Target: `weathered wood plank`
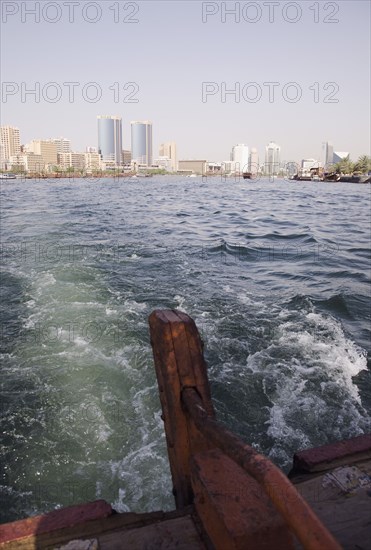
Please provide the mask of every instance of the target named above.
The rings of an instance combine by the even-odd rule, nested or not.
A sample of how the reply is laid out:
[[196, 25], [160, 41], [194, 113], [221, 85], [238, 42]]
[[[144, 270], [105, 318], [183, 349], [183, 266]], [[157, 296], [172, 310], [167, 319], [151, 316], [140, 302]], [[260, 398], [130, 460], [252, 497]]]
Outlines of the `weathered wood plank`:
[[121, 550], [125, 549], [136, 550], [206, 550], [202, 542], [190, 515], [176, 519], [170, 520], [123, 532], [117, 531], [113, 533], [108, 533], [99, 537], [99, 542], [100, 550]]
[[314, 475], [313, 478], [296, 484], [296, 488], [305, 499], [345, 550], [371, 550], [371, 460], [351, 466], [335, 468], [320, 475]]
[[154, 311], [149, 318], [149, 322], [157, 377], [164, 420], [170, 466], [174, 489], [173, 488], [177, 509], [192, 503], [193, 496], [190, 479], [190, 457], [193, 452], [209, 448], [209, 443], [188, 419], [183, 409], [182, 402], [182, 391], [188, 387], [195, 387], [210, 415], [214, 415], [206, 371], [206, 365], [203, 358], [201, 341], [196, 327], [193, 320], [185, 314], [174, 310]]
[[130, 513], [114, 514], [107, 518], [94, 521], [90, 521], [77, 526], [53, 531], [52, 532], [39, 535], [35, 535], [22, 539], [11, 541], [0, 546], [1, 550], [37, 550], [54, 548], [63, 544], [67, 544], [71, 540], [83, 538], [96, 538], [106, 532], [121, 531], [140, 528], [155, 522], [167, 521], [193, 513], [193, 507], [186, 507], [183, 511], [162, 512], [162, 511], [138, 514], [136, 513]]
[[357, 460], [362, 460], [371, 459], [371, 434], [366, 434], [346, 440], [336, 442], [319, 447], [303, 450], [295, 453], [293, 461], [293, 467], [289, 475], [291, 478], [298, 474], [309, 472], [319, 472], [334, 468], [341, 465], [348, 464]]

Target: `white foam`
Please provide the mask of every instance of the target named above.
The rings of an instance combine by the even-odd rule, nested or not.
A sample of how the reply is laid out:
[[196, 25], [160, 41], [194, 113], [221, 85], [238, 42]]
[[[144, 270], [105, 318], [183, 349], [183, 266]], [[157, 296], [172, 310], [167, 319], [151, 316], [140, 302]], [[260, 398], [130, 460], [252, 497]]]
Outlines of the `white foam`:
[[178, 306], [176, 306], [180, 309], [183, 309], [183, 306], [186, 300], [186, 298], [180, 295], [176, 295], [175, 294], [174, 299], [178, 304]]
[[271, 339], [266, 348], [248, 356], [247, 363], [250, 372], [262, 374], [269, 383], [263, 385], [271, 406], [267, 423], [267, 435], [275, 439], [270, 455], [273, 459], [289, 463], [292, 457], [292, 449], [296, 450], [315, 445], [319, 432], [322, 438], [327, 436], [330, 440], [350, 437], [365, 432], [370, 426], [370, 419], [362, 405], [358, 388], [353, 379], [361, 371], [367, 369], [366, 353], [345, 336], [340, 323], [331, 317], [316, 313], [296, 312], [285, 310], [279, 317], [281, 322], [275, 331], [276, 336]]

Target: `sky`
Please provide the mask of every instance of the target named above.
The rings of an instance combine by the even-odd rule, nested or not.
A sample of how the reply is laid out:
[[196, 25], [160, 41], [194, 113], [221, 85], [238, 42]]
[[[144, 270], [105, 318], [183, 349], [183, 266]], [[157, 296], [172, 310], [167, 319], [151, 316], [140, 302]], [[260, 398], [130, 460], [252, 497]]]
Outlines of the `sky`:
[[257, 148], [261, 159], [268, 142], [274, 141], [281, 146], [281, 159], [298, 162], [303, 158], [321, 158], [321, 143], [331, 141], [335, 151], [348, 151], [353, 161], [363, 154], [370, 154], [370, 3], [366, 1], [231, 2], [169, 1], [26, 1], [1, 1], [1, 124], [19, 127], [23, 145], [32, 139], [69, 138], [74, 151], [84, 151], [87, 146], [97, 146], [97, 115], [122, 115], [124, 149], [130, 149], [130, 120], [151, 120], [153, 124], [154, 157], [161, 142], [176, 141], [179, 159], [199, 158], [214, 161], [228, 160], [233, 146], [240, 142]]

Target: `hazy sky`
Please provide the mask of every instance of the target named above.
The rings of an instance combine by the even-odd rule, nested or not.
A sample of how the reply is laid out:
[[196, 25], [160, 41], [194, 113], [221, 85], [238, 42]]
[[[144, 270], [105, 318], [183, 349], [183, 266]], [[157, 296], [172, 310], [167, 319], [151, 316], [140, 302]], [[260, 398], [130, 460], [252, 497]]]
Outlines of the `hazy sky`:
[[[23, 144], [33, 139], [63, 136], [70, 139], [74, 150], [84, 150], [86, 146], [97, 146], [97, 114], [119, 114], [123, 120], [123, 145], [130, 149], [130, 120], [150, 119], [153, 123], [154, 157], [162, 141], [177, 141], [179, 158], [205, 158], [209, 160], [228, 160], [233, 144], [242, 143], [257, 148], [262, 159], [265, 145], [273, 139], [280, 145], [282, 159], [295, 161], [309, 157], [320, 158], [322, 141], [333, 141], [334, 151], [349, 151], [352, 159], [370, 152], [370, 41], [369, 37], [370, 5], [369, 1], [229, 2], [169, 1], [62, 1], [20, 2], [2, 0], [1, 76], [2, 82], [1, 123], [19, 127]], [[26, 90], [35, 89], [36, 82], [40, 84], [40, 94], [26, 94]], [[223, 93], [240, 88], [240, 95]], [[36, 23], [32, 10], [41, 18]]]

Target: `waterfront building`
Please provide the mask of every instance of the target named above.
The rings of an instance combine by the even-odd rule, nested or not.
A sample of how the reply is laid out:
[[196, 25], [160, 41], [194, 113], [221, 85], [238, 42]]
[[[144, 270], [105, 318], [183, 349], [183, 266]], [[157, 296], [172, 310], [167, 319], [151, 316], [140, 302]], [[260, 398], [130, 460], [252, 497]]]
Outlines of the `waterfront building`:
[[252, 148], [249, 156], [248, 171], [254, 175], [256, 175], [259, 171], [259, 157], [258, 152], [256, 148]]
[[123, 165], [128, 166], [131, 164], [132, 156], [131, 154], [131, 150], [124, 150], [123, 149], [122, 154]]
[[2, 162], [5, 165], [10, 159], [10, 157], [14, 156], [19, 155], [21, 151], [20, 142], [20, 133], [18, 128], [10, 126], [0, 126], [0, 143], [3, 149], [2, 154], [3, 159]]
[[166, 156], [159, 156], [158, 158], [154, 159], [153, 164], [155, 166], [168, 172], [173, 172], [173, 167], [172, 160], [170, 157]]
[[131, 121], [131, 160], [132, 164], [146, 166], [152, 166], [152, 123], [149, 121]]
[[98, 121], [98, 153], [102, 156], [102, 160], [108, 165], [117, 166], [121, 166], [122, 162], [122, 121], [121, 117], [113, 115], [100, 115], [97, 117]]
[[232, 148], [231, 157], [231, 161], [235, 163], [234, 166], [234, 170], [239, 173], [248, 172], [249, 160], [249, 149], [247, 145], [243, 144], [237, 144]]
[[45, 168], [45, 163], [42, 155], [29, 152], [24, 152], [17, 155], [11, 156], [9, 160], [10, 169], [14, 171], [20, 171], [34, 173], [38, 173], [42, 172]]
[[319, 174], [320, 162], [315, 159], [311, 158], [309, 159], [302, 159], [301, 164], [301, 168], [299, 172], [300, 177], [303, 178], [311, 178], [314, 174], [318, 175]]
[[333, 155], [333, 163], [335, 164], [345, 159], [349, 156], [349, 152], [334, 152]]
[[265, 174], [269, 176], [278, 175], [280, 168], [280, 146], [275, 143], [276, 142], [271, 141], [266, 147], [265, 158]]
[[221, 174], [222, 172], [222, 163], [216, 162], [207, 162], [207, 173], [212, 174]]
[[71, 169], [72, 167], [73, 171], [77, 171], [84, 170], [85, 166], [85, 153], [78, 153], [70, 152], [68, 153], [58, 153], [58, 165], [64, 170]]
[[178, 165], [178, 172], [190, 173], [201, 174], [206, 174], [207, 168], [207, 161], [205, 160], [179, 160]]
[[230, 161], [223, 161], [221, 170], [223, 175], [228, 175], [233, 173], [235, 168], [235, 164], [233, 161], [229, 160]]
[[162, 157], [168, 157], [171, 161], [170, 171], [177, 171], [178, 167], [177, 158], [177, 152], [176, 143], [174, 142], [168, 142], [161, 144], [159, 150], [159, 156]]
[[58, 160], [57, 153], [57, 145], [51, 140], [32, 140], [27, 147], [27, 151], [36, 155], [41, 155], [46, 167], [51, 166], [51, 167], [57, 165]]
[[4, 170], [6, 169], [5, 154], [5, 148], [3, 144], [1, 142], [0, 144], [0, 170]]
[[318, 169], [319, 167], [319, 161], [311, 158], [312, 159], [303, 159], [301, 162], [301, 167], [302, 171], [310, 172], [311, 169]]
[[98, 152], [97, 152], [92, 151], [92, 152], [84, 152], [85, 171], [88, 173], [96, 172], [100, 170], [101, 168], [101, 157]]
[[57, 154], [60, 153], [67, 153], [71, 152], [71, 147], [70, 140], [69, 140], [62, 137], [61, 138], [57, 138], [52, 140], [56, 145], [57, 150]]
[[333, 147], [332, 143], [328, 142], [323, 142], [322, 145], [322, 157], [321, 161], [324, 168], [329, 167], [333, 164], [334, 160], [333, 159], [334, 152], [333, 151]]

